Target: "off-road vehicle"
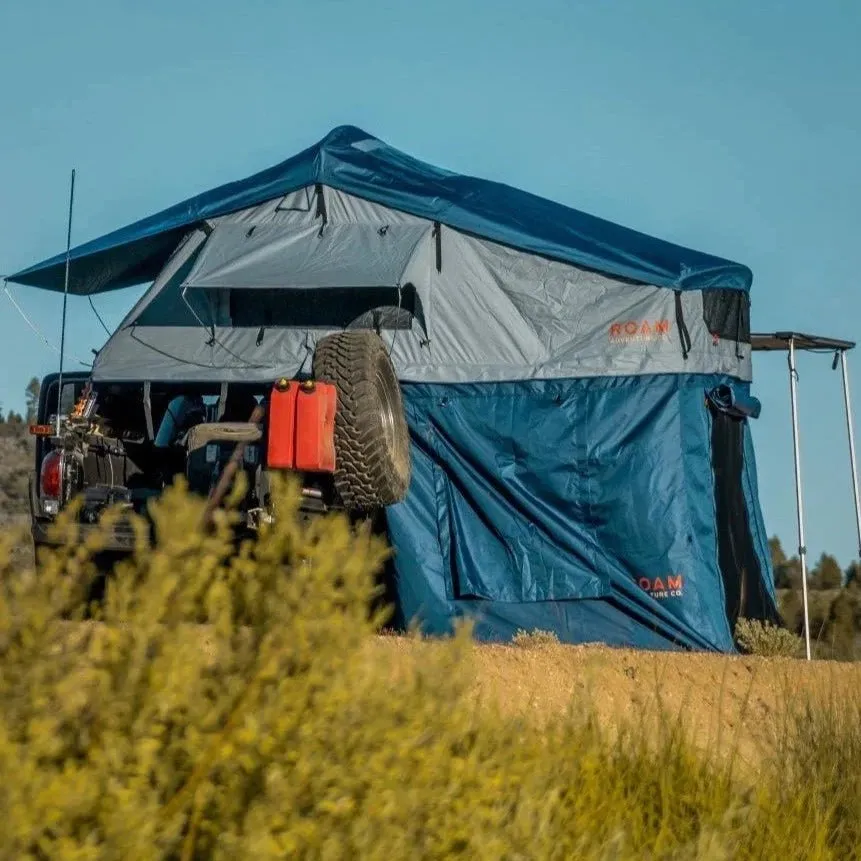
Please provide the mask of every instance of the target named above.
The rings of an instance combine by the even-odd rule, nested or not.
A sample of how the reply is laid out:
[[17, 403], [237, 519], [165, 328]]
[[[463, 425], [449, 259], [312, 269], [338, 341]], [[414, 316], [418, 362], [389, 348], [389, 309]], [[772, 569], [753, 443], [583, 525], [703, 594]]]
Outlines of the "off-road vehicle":
[[[72, 499], [79, 499], [80, 530], [94, 529], [109, 505], [146, 515], [147, 504], [182, 474], [193, 492], [209, 498], [208, 511], [220, 504], [237, 471], [245, 471], [248, 491], [240, 507], [240, 532], [254, 531], [271, 514], [269, 483], [273, 471], [288, 470], [301, 478], [302, 508], [307, 515], [339, 509], [358, 517], [371, 516], [405, 497], [410, 477], [409, 439], [400, 388], [384, 342], [375, 332], [352, 330], [326, 336], [317, 343], [311, 374], [304, 378], [271, 380], [271, 384], [192, 385], [180, 383], [92, 383], [84, 373], [64, 375], [62, 396], [58, 398], [60, 379], [55, 373], [43, 381], [36, 422], [30, 429], [37, 437], [35, 468], [30, 485], [33, 541], [36, 547], [66, 541], [50, 527]], [[113, 529], [107, 551], [129, 551], [133, 546], [133, 531], [121, 521]]]

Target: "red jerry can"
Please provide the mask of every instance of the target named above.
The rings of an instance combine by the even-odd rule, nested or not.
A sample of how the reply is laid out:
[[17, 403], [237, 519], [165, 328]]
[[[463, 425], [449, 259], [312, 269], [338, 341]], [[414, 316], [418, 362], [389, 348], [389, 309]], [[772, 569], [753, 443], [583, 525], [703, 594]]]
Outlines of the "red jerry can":
[[333, 472], [335, 468], [335, 448], [334, 443], [335, 417], [337, 405], [337, 391], [335, 385], [310, 381], [299, 384], [296, 406], [295, 466], [297, 470], [309, 472]]
[[273, 387], [270, 396], [268, 420], [267, 464], [270, 469], [282, 469], [291, 470], [295, 468], [296, 409], [299, 384], [282, 378]]

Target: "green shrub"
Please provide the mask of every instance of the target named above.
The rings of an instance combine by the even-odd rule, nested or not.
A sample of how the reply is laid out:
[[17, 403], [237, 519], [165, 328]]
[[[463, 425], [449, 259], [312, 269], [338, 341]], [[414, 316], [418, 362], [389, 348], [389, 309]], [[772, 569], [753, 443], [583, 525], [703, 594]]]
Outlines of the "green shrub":
[[802, 639], [788, 629], [765, 622], [743, 618], [737, 622], [735, 634], [739, 646], [747, 653], [760, 656], [796, 657], [800, 655], [803, 644]]
[[[158, 541], [119, 566], [95, 622], [81, 622], [79, 607], [100, 541], [94, 538], [73, 554], [48, 556], [37, 576], [12, 565], [6, 540], [0, 546], [0, 857], [14, 859], [387, 859], [507, 859], [726, 858], [838, 859], [852, 857], [859, 840], [859, 721], [824, 722], [830, 729], [823, 762], [810, 766], [806, 724], [793, 725], [768, 778], [750, 787], [733, 774], [731, 762], [699, 755], [686, 739], [683, 723], [667, 720], [656, 733], [633, 721], [610, 730], [590, 710], [538, 728], [526, 718], [512, 719], [472, 696], [470, 631], [463, 627], [452, 640], [422, 651], [422, 662], [399, 674], [375, 660], [371, 637], [383, 620], [371, 611], [375, 575], [388, 552], [381, 542], [333, 516], [302, 527], [294, 516], [297, 497], [288, 487], [276, 487], [278, 521], [234, 553], [226, 514], [219, 514], [214, 533], [200, 531], [202, 504], [179, 487], [168, 492], [153, 508]], [[848, 752], [845, 764], [833, 759], [840, 748]]]
[[527, 631], [523, 629], [519, 629], [512, 639], [513, 644], [520, 647], [530, 648], [541, 647], [550, 645], [559, 644], [559, 639], [555, 632], [538, 629]]

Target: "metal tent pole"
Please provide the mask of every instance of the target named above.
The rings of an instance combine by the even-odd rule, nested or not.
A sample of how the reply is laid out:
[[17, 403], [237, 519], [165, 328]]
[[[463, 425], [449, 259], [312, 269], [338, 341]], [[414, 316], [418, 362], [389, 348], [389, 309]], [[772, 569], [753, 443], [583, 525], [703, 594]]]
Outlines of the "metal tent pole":
[[809, 618], [806, 549], [805, 545], [800, 457], [799, 436], [797, 406], [797, 374], [795, 362], [795, 339], [790, 337], [788, 354], [789, 362], [790, 386], [793, 432], [795, 479], [797, 508], [798, 548], [801, 567], [806, 660], [811, 661], [810, 629]]
[[861, 503], [859, 503], [859, 488], [858, 484], [854, 429], [851, 406], [848, 378], [848, 363], [845, 349], [841, 350], [840, 354], [844, 400], [849, 446], [855, 509], [859, 555], [861, 559]]

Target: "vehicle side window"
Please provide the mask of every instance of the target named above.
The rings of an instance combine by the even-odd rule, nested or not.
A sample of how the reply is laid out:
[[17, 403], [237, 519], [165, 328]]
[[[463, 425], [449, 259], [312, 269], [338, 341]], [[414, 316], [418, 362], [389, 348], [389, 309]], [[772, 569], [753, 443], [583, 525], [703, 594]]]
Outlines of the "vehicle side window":
[[[84, 387], [84, 382], [74, 381], [76, 382], [64, 383], [60, 405], [62, 415], [68, 415], [74, 407]], [[41, 413], [38, 418], [41, 423], [46, 423], [50, 417], [56, 415], [57, 409], [58, 382], [55, 381], [48, 386], [44, 399]]]
[[[56, 414], [57, 410], [58, 381], [54, 380], [44, 390], [44, 394], [40, 398], [37, 420], [37, 424], [48, 424]], [[82, 392], [86, 381], [78, 380], [71, 382], [64, 382], [62, 396], [60, 405], [62, 414], [66, 415], [70, 413]], [[50, 439], [43, 437], [38, 437], [36, 443], [36, 465], [37, 471], [44, 456], [51, 447]]]

